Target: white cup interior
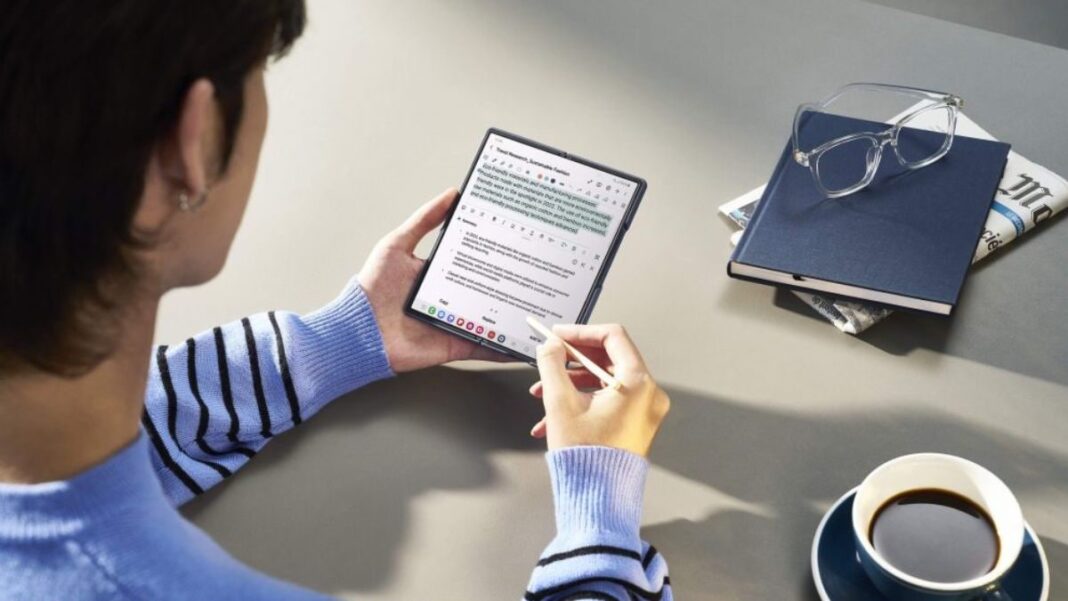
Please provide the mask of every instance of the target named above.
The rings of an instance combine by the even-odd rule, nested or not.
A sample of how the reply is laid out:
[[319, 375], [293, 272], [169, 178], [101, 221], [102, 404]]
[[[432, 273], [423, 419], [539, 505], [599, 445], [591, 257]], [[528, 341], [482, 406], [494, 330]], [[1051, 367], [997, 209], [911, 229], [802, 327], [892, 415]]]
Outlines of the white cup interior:
[[[956, 456], [933, 453], [921, 453], [896, 458], [875, 469], [859, 486], [853, 503], [852, 516], [853, 528], [865, 550], [884, 570], [901, 580], [926, 589], [951, 592], [969, 590], [987, 585], [1000, 579], [1015, 562], [1022, 547], [1025, 531], [1024, 520], [1017, 500], [1007, 486], [995, 475], [978, 464]], [[984, 510], [993, 522], [1000, 544], [1000, 554], [991, 572], [971, 580], [952, 583], [936, 582], [915, 577], [896, 568], [877, 553], [869, 540], [870, 525], [879, 508], [892, 498], [908, 491], [928, 488], [946, 490], [968, 498]]]

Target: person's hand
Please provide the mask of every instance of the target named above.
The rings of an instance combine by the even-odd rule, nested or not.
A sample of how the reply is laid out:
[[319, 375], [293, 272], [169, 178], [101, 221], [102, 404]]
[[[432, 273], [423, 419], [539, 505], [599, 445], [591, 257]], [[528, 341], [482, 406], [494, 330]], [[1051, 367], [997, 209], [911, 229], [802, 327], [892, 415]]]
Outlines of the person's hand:
[[413, 285], [425, 262], [414, 255], [416, 246], [422, 238], [442, 224], [450, 207], [456, 201], [458, 190], [450, 188], [420, 208], [401, 225], [378, 242], [357, 277], [369, 300], [381, 330], [390, 365], [395, 374], [464, 359], [477, 359], [497, 361], [509, 360], [507, 356], [445, 332], [405, 315], [404, 306]]
[[601, 387], [597, 376], [584, 369], [567, 369], [567, 352], [560, 341], [551, 337], [538, 348], [537, 361], [541, 379], [531, 387], [531, 394], [543, 400], [547, 417], [530, 432], [535, 437], [547, 437], [549, 450], [582, 445], [609, 446], [647, 456], [654, 437], [670, 406], [669, 398], [648, 373], [642, 357], [624, 329], [618, 325], [556, 325], [552, 331], [591, 359], [606, 368], [623, 386], [619, 391]]

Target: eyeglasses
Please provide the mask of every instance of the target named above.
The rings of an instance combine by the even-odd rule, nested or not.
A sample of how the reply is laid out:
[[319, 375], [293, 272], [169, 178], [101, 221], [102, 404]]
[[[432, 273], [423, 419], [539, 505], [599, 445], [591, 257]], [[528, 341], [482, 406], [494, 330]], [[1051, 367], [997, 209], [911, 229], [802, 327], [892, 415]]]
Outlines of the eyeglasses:
[[[799, 165], [809, 168], [819, 189], [827, 198], [838, 198], [857, 192], [870, 184], [876, 175], [885, 146], [889, 144], [900, 164], [907, 169], [918, 169], [932, 164], [945, 156], [952, 145], [958, 112], [965, 102], [958, 96], [947, 93], [887, 84], [869, 83], [855, 83], [844, 86], [822, 101], [798, 106], [793, 125], [793, 158]], [[856, 92], [871, 92], [916, 98], [920, 103], [884, 131], [860, 131], [826, 141], [815, 139], [814, 127], [806, 129], [815, 113], [825, 113], [841, 99]]]

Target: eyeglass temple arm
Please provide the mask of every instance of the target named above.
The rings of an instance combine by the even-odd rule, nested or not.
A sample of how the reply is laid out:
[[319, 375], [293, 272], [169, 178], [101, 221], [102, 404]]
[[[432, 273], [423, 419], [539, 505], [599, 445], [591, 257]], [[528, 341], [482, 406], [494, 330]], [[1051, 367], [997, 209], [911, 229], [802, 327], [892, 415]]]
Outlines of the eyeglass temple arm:
[[956, 98], [955, 95], [944, 92], [900, 85], [869, 82], [857, 82], [843, 85], [831, 95], [818, 103], [819, 106], [824, 107], [833, 102], [846, 93], [855, 90], [864, 90], [884, 92], [935, 100], [943, 100], [949, 98]]

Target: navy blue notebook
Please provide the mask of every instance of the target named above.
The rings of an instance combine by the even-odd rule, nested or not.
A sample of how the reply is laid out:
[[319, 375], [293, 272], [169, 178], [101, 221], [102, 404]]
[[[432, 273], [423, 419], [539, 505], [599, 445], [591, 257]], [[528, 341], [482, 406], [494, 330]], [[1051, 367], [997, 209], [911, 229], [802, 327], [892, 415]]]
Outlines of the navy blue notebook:
[[[947, 156], [924, 168], [910, 170], [900, 166], [889, 144], [884, 149], [881, 164], [872, 184], [859, 192], [837, 199], [827, 199], [816, 186], [809, 170], [792, 160], [792, 146], [789, 142], [728, 265], [728, 274], [732, 277], [945, 315], [955, 307], [1007, 159], [1009, 144], [957, 136]], [[820, 128], [822, 139], [829, 140], [856, 132], [885, 130], [888, 125], [814, 112], [805, 128]], [[943, 138], [942, 134], [912, 129], [909, 136]]]

